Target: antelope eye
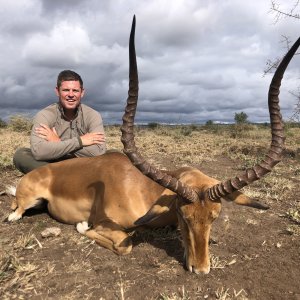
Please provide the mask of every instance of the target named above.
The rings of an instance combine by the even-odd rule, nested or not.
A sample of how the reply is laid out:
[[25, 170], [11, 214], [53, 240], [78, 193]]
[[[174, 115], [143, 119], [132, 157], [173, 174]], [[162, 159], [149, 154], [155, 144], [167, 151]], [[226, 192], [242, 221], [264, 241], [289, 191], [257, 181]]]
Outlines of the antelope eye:
[[177, 208], [176, 210], [181, 219], [186, 223], [188, 222], [189, 218], [189, 216], [185, 214], [184, 213], [180, 208]]

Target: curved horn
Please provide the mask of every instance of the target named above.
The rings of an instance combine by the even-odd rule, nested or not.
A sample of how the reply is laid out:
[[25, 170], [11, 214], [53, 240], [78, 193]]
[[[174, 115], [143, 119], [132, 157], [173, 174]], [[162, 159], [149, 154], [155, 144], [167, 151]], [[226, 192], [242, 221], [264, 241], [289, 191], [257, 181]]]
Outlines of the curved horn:
[[210, 199], [214, 201], [219, 199], [237, 190], [239, 190], [243, 187], [259, 179], [271, 171], [274, 166], [281, 161], [285, 138], [284, 134], [282, 118], [280, 111], [279, 101], [280, 85], [285, 71], [290, 61], [300, 45], [300, 38], [299, 38], [290, 49], [282, 60], [275, 73], [271, 82], [268, 95], [268, 102], [270, 118], [272, 139], [269, 150], [262, 162], [247, 170], [243, 173], [235, 178], [229, 179], [210, 188], [207, 192]]
[[130, 64], [129, 77], [129, 88], [126, 108], [123, 117], [123, 124], [121, 128], [122, 134], [121, 140], [124, 146], [124, 152], [138, 169], [145, 175], [147, 176], [164, 187], [171, 190], [190, 202], [194, 202], [199, 199], [198, 195], [195, 190], [179, 181], [179, 180], [152, 166], [139, 154], [135, 145], [133, 129], [138, 97], [138, 73], [136, 60], [135, 45], [134, 39], [135, 35], [135, 16], [134, 16], [130, 35], [129, 46], [129, 60]]

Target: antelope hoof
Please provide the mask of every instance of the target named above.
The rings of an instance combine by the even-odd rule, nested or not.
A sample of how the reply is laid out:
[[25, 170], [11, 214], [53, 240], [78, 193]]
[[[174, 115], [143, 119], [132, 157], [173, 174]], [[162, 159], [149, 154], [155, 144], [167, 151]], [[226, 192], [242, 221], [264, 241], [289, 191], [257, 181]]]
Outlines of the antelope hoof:
[[84, 222], [77, 223], [76, 228], [78, 232], [84, 235], [86, 232], [86, 231], [90, 229], [90, 227], [89, 227], [87, 222], [86, 221], [82, 221]]
[[188, 267], [189, 271], [198, 275], [201, 274], [205, 275], [209, 273], [210, 272], [210, 268], [208, 268], [200, 270], [193, 267], [189, 267], [189, 269]]
[[22, 215], [18, 214], [16, 210], [15, 212], [11, 213], [8, 217], [7, 220], [10, 222], [16, 221], [20, 219], [21, 219]]

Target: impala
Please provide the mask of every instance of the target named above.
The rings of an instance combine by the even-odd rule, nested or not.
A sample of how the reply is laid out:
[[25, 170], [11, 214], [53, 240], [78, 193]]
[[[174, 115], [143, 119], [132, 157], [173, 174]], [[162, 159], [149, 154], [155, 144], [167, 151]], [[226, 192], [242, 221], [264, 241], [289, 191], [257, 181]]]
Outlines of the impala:
[[272, 140], [270, 148], [263, 161], [234, 178], [221, 182], [192, 167], [183, 167], [173, 171], [163, 171], [157, 169], [144, 160], [135, 146], [133, 128], [138, 96], [138, 76], [134, 41], [135, 29], [135, 17], [134, 17], [131, 30], [129, 45], [129, 58], [130, 62], [128, 99], [121, 129], [125, 155], [121, 153], [108, 153], [98, 157], [86, 158], [76, 158], [61, 162], [49, 164], [34, 170], [23, 177], [16, 189], [16, 195], [11, 208], [15, 210], [8, 217], [9, 222], [20, 219], [26, 210], [46, 200], [49, 213], [58, 221], [70, 224], [75, 224], [79, 232], [94, 240], [101, 246], [121, 255], [130, 253], [132, 246], [132, 242], [128, 232], [142, 226], [152, 228], [175, 224], [179, 226], [185, 251], [186, 265], [188, 270], [195, 273], [206, 273], [210, 272], [209, 247], [209, 240], [211, 224], [219, 215], [221, 208], [221, 199], [260, 209], [267, 209], [268, 207], [248, 197], [239, 191], [243, 187], [259, 179], [270, 171], [281, 159], [284, 142], [283, 126], [280, 112], [278, 95], [282, 77], [288, 64], [295, 53], [300, 43], [299, 38], [286, 55], [276, 70], [271, 83], [268, 98], [271, 124]]

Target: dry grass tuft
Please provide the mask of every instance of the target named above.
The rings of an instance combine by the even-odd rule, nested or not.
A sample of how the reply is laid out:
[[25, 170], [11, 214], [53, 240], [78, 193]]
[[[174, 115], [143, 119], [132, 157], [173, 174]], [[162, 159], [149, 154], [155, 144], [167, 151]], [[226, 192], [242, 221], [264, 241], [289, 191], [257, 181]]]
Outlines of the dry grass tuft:
[[33, 124], [32, 122], [32, 118], [30, 118], [24, 115], [13, 115], [15, 116], [11, 116], [8, 126], [12, 131], [25, 133], [29, 134], [31, 130]]
[[290, 234], [296, 236], [300, 236], [300, 208], [298, 205], [297, 207], [291, 208], [285, 213], [284, 217], [288, 218], [293, 224], [289, 224], [287, 227], [286, 231]]
[[227, 261], [220, 259], [219, 257], [212, 254], [210, 256], [211, 269], [223, 269], [228, 265]]
[[0, 292], [4, 295], [3, 299], [10, 299], [11, 294], [9, 293], [12, 291], [18, 292], [18, 294], [32, 294], [34, 287], [34, 281], [38, 276], [38, 267], [28, 262], [24, 264], [19, 257], [18, 259], [16, 256], [5, 253], [1, 258], [0, 273]]
[[294, 208], [290, 208], [286, 213], [285, 217], [286, 216], [289, 219], [295, 223], [300, 225], [300, 214], [299, 209]]
[[187, 300], [192, 299], [188, 294], [185, 289], [184, 285], [177, 290], [179, 291], [175, 293], [171, 293], [169, 296], [167, 293], [162, 293], [158, 299], [161, 300]]
[[35, 235], [31, 233], [27, 233], [29, 234], [22, 234], [20, 238], [18, 238], [18, 239], [14, 245], [14, 249], [25, 249], [29, 250], [38, 248], [42, 248], [42, 245]]
[[12, 168], [13, 166], [12, 159], [15, 152], [17, 148], [22, 147], [29, 147], [29, 136], [21, 132], [17, 132], [13, 131], [10, 129], [2, 129], [4, 128], [0, 129], [0, 137], [1, 141], [0, 146], [0, 169], [3, 168], [8, 168], [6, 167]]
[[232, 293], [230, 293], [230, 289], [229, 288], [219, 287], [215, 293], [216, 297], [216, 299], [223, 300], [229, 300], [233, 299], [244, 300], [248, 300], [247, 295], [247, 294], [244, 289], [242, 289], [239, 291], [237, 292], [234, 288]]

